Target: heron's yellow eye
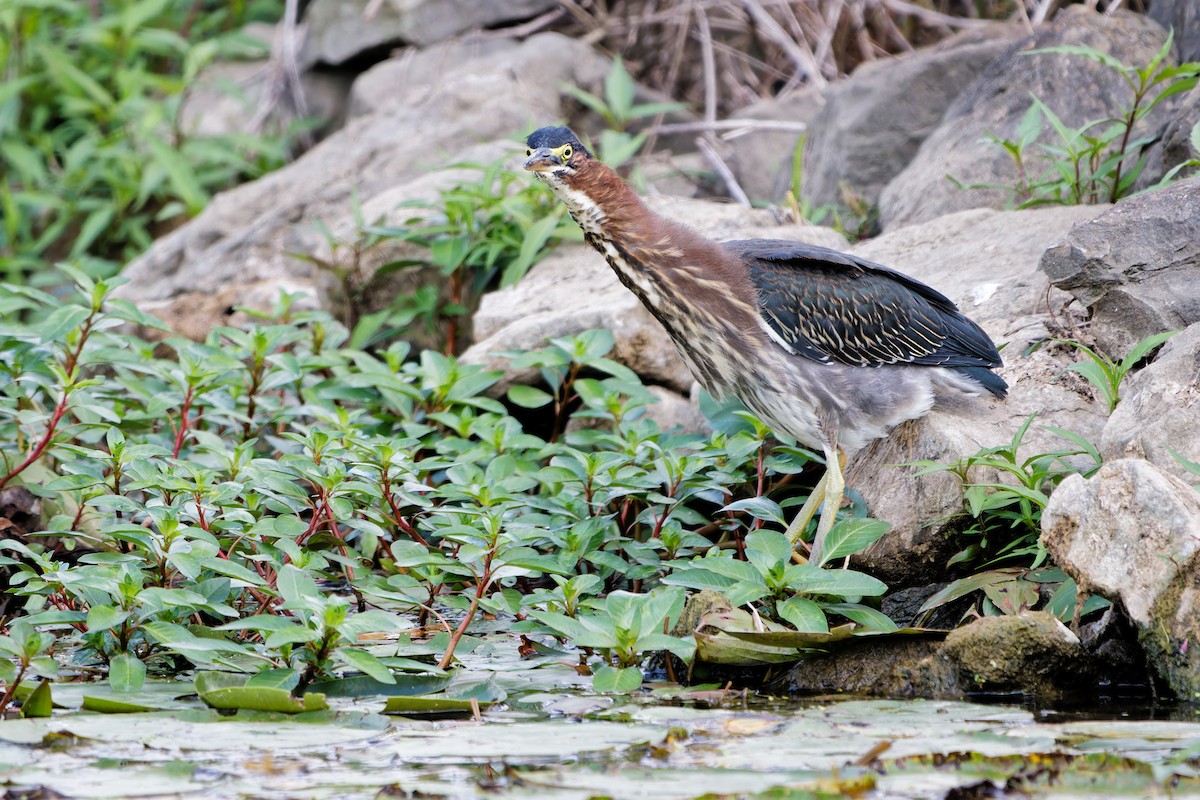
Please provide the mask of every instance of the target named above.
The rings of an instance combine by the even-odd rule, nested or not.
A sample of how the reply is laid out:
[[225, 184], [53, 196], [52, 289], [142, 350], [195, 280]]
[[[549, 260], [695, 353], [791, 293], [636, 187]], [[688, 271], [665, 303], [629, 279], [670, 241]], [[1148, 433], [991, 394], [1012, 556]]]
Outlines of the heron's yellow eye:
[[561, 155], [562, 159], [564, 162], [570, 159], [572, 155], [573, 151], [571, 145], [567, 145], [562, 148]]
[[533, 151], [532, 148], [527, 148], [527, 149], [526, 153], [527, 157], [532, 155]]

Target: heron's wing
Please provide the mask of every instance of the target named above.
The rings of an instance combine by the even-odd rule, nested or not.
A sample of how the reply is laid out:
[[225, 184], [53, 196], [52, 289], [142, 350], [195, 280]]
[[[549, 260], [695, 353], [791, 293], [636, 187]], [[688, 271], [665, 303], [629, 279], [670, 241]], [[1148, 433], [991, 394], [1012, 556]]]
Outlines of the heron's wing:
[[744, 257], [757, 292], [760, 310], [774, 340], [792, 352], [817, 361], [869, 367], [897, 364], [954, 367], [996, 367], [1002, 363], [990, 338], [946, 297], [916, 280], [881, 265], [830, 249], [782, 240], [727, 241], [722, 246]]

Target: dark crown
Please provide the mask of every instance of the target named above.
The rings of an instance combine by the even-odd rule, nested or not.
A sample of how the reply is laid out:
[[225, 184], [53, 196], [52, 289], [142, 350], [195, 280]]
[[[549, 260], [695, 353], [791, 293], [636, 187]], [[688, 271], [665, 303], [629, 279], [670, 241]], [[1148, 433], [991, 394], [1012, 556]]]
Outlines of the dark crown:
[[543, 148], [549, 148], [554, 149], [569, 144], [575, 149], [591, 157], [590, 151], [583, 145], [572, 131], [567, 126], [549, 126], [538, 129], [529, 135], [526, 142], [527, 146], [534, 149]]

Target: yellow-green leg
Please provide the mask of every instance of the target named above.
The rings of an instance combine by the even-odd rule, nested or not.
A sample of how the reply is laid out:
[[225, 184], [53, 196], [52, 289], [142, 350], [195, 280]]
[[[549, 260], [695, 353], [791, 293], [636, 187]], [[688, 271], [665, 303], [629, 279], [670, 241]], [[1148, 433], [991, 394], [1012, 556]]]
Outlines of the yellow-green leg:
[[785, 534], [794, 546], [820, 506], [820, 518], [809, 556], [809, 563], [819, 564], [823, 551], [824, 540], [834, 523], [844, 495], [844, 484], [843, 469], [846, 458], [840, 448], [826, 448], [826, 469], [810, 495], [788, 528]]

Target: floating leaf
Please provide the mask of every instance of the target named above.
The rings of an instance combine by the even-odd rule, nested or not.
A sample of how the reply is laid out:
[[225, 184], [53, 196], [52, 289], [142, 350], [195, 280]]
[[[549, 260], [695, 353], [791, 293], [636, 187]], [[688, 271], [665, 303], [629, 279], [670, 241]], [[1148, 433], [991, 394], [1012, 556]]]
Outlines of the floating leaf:
[[311, 691], [322, 693], [329, 697], [359, 697], [375, 695], [396, 696], [422, 695], [443, 691], [449, 686], [452, 677], [449, 673], [440, 675], [427, 674], [392, 673], [393, 683], [384, 683], [376, 680], [367, 675], [358, 675], [315, 683], [310, 686]]
[[464, 716], [472, 714], [475, 707], [482, 708], [492, 704], [485, 701], [441, 695], [437, 696], [394, 696], [388, 698], [383, 714], [400, 714], [408, 716]]
[[[249, 676], [219, 672], [201, 672], [196, 675], [195, 682], [197, 693], [205, 704], [217, 709], [242, 709], [290, 714], [328, 709], [328, 705], [324, 695], [310, 692], [299, 698], [294, 697], [288, 690], [271, 685], [261, 686], [250, 684]], [[268, 683], [274, 682], [277, 676], [271, 676]]]

